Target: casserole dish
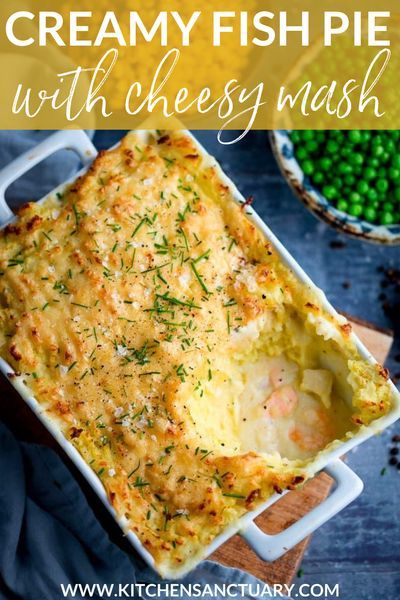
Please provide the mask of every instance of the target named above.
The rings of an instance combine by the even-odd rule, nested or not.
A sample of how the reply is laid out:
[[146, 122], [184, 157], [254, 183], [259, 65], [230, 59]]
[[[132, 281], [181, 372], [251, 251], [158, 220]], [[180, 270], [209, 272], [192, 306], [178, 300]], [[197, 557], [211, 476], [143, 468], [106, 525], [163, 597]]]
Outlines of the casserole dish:
[[[329, 438], [329, 442], [326, 449], [318, 448], [318, 452], [305, 453], [303, 457], [304, 461], [300, 464], [293, 460], [291, 466], [292, 472], [287, 463], [288, 471], [288, 475], [285, 480], [285, 474], [284, 469], [277, 473], [274, 482], [275, 494], [269, 495], [265, 502], [254, 502], [254, 510], [251, 509], [253, 499], [257, 497], [260, 489], [256, 490], [257, 494], [254, 496], [254, 489], [248, 496], [235, 493], [235, 490], [230, 491], [231, 487], [226, 486], [225, 482], [221, 482], [225, 475], [233, 475], [227, 472], [217, 477], [218, 469], [212, 478], [215, 482], [214, 488], [207, 484], [207, 493], [214, 493], [221, 502], [222, 511], [229, 512], [234, 516], [226, 522], [226, 526], [220, 525], [213, 530], [219, 533], [211, 536], [212, 540], [207, 544], [198, 543], [193, 553], [186, 556], [184, 561], [182, 558], [176, 563], [160, 560], [160, 556], [154, 551], [154, 544], [149, 544], [151, 552], [146, 547], [146, 539], [139, 541], [139, 535], [143, 534], [139, 527], [144, 524], [130, 521], [130, 515], [129, 511], [121, 511], [119, 507], [114, 508], [111, 501], [115, 498], [116, 493], [110, 494], [109, 480], [101, 482], [100, 478], [104, 473], [105, 469], [100, 462], [97, 466], [96, 473], [88, 466], [87, 462], [93, 463], [95, 459], [85, 462], [80, 454], [85, 454], [85, 446], [79, 446], [80, 453], [75, 445], [78, 443], [75, 439], [81, 437], [82, 429], [77, 430], [75, 422], [71, 421], [73, 431], [69, 438], [75, 442], [68, 441], [61, 432], [61, 426], [60, 419], [56, 419], [55, 416], [50, 414], [50, 410], [48, 406], [42, 402], [36, 401], [29, 389], [29, 387], [26, 382], [31, 377], [29, 386], [34, 387], [36, 381], [42, 379], [42, 374], [33, 372], [28, 374], [24, 368], [24, 373], [20, 374], [15, 373], [10, 366], [2, 358], [1, 365], [2, 372], [10, 377], [13, 384], [20, 392], [23, 397], [60, 443], [63, 448], [72, 459], [88, 480], [105, 504], [115, 517], [125, 531], [128, 538], [134, 546], [151, 566], [155, 567], [161, 575], [169, 577], [179, 577], [185, 574], [199, 562], [213, 551], [230, 536], [239, 531], [260, 556], [266, 560], [273, 560], [295, 545], [299, 541], [345, 506], [360, 493], [362, 486], [361, 481], [351, 470], [338, 460], [340, 455], [391, 423], [398, 417], [399, 411], [399, 397], [397, 392], [393, 385], [386, 382], [386, 376], [381, 375], [382, 370], [377, 367], [373, 359], [349, 331], [348, 326], [344, 319], [338, 316], [332, 308], [327, 302], [325, 298], [316, 288], [272, 234], [268, 228], [264, 225], [251, 209], [249, 209], [248, 204], [240, 195], [233, 185], [223, 174], [215, 163], [195, 141], [192, 137], [185, 133], [172, 134], [168, 135], [164, 132], [161, 133], [152, 131], [140, 131], [131, 133], [128, 141], [124, 141], [121, 147], [121, 155], [118, 150], [101, 156], [97, 165], [89, 170], [88, 174], [82, 177], [79, 182], [71, 186], [65, 185], [60, 187], [49, 196], [56, 204], [57, 198], [60, 198], [60, 204], [64, 195], [73, 194], [79, 194], [82, 190], [83, 185], [85, 194], [92, 191], [91, 185], [95, 178], [96, 190], [96, 195], [101, 189], [106, 188], [107, 182], [111, 181], [111, 185], [115, 185], [115, 189], [123, 201], [120, 191], [120, 186], [124, 184], [123, 178], [115, 178], [115, 172], [111, 169], [107, 174], [105, 167], [114, 160], [118, 163], [123, 155], [126, 164], [131, 169], [133, 160], [134, 168], [143, 163], [141, 158], [139, 159], [132, 154], [133, 150], [137, 146], [136, 152], [142, 153], [145, 152], [147, 157], [144, 163], [148, 163], [152, 165], [159, 164], [161, 159], [166, 160], [167, 166], [173, 163], [171, 159], [162, 154], [162, 148], [167, 149], [169, 153], [172, 145], [173, 150], [176, 147], [181, 148], [190, 153], [185, 155], [188, 161], [196, 160], [200, 161], [203, 169], [217, 182], [219, 193], [218, 200], [221, 204], [218, 209], [219, 211], [224, 210], [225, 206], [222, 202], [224, 195], [229, 196], [229, 203], [232, 197], [237, 202], [228, 205], [226, 210], [233, 211], [228, 213], [236, 225], [234, 216], [245, 229], [238, 228], [239, 234], [243, 231], [251, 232], [255, 237], [255, 243], [260, 245], [256, 246], [262, 248], [262, 252], [274, 257], [271, 261], [278, 257], [279, 264], [290, 280], [296, 290], [296, 285], [301, 287], [305, 295], [300, 298], [299, 303], [308, 298], [316, 298], [321, 308], [310, 303], [306, 304], [310, 319], [315, 321], [315, 314], [319, 314], [320, 310], [326, 312], [326, 318], [321, 321], [317, 321], [317, 325], [322, 328], [318, 335], [322, 338], [330, 339], [331, 334], [330, 330], [323, 329], [329, 323], [334, 324], [333, 330], [334, 335], [338, 336], [338, 330], [343, 331], [340, 335], [350, 341], [352, 349], [354, 344], [354, 350], [352, 356], [358, 356], [366, 361], [364, 367], [371, 376], [371, 381], [369, 387], [367, 387], [372, 396], [376, 395], [376, 403], [372, 402], [372, 397], [370, 403], [373, 416], [368, 421], [367, 426], [362, 425], [362, 420], [357, 422], [361, 425], [353, 431], [348, 433], [343, 431], [340, 437], [345, 439], [340, 440], [333, 437]], [[267, 536], [256, 527], [252, 521], [257, 515], [279, 498], [282, 490], [278, 484], [284, 480], [285, 488], [289, 488], [312, 476], [324, 468], [336, 480], [336, 488], [329, 498], [323, 503], [298, 522], [290, 527], [282, 533], [275, 536]], [[31, 232], [42, 219], [39, 215], [34, 215], [32, 219], [30, 209], [24, 209], [29, 211], [29, 219], [27, 222], [21, 221], [14, 223], [12, 214], [5, 203], [4, 194], [5, 189], [13, 180], [49, 154], [65, 146], [70, 148], [78, 152], [85, 163], [92, 159], [95, 151], [82, 132], [59, 132], [38, 147], [36, 151], [30, 153], [20, 158], [0, 173], [1, 212], [0, 216], [7, 229], [4, 230], [3, 241], [7, 236], [18, 235], [17, 230], [23, 229]], [[221, 459], [222, 464], [226, 464], [230, 466], [235, 465], [235, 461], [242, 467], [247, 468], [248, 465], [261, 457], [264, 461], [265, 456], [249, 451], [257, 442], [251, 438], [251, 431], [246, 429], [245, 423], [247, 419], [243, 417], [242, 429], [248, 431], [244, 439], [240, 438], [248, 452], [245, 454], [239, 454], [232, 450], [224, 450], [222, 456], [217, 456], [215, 460]], [[220, 292], [219, 287], [213, 287], [211, 292], [208, 280], [205, 280], [198, 271], [199, 259], [206, 260], [205, 255], [209, 256], [207, 252], [195, 259], [191, 259], [190, 265], [195, 276], [193, 280], [197, 286], [196, 291], [199, 295], [198, 305], [201, 301], [213, 303]], [[132, 349], [129, 339], [125, 344], [125, 338], [122, 340], [115, 338], [115, 352], [120, 358], [128, 355], [128, 359], [135, 359], [134, 363], [143, 366], [149, 362], [149, 358], [144, 351], [144, 347], [142, 346], [139, 353], [138, 349]], [[84, 217], [88, 215], [90, 211], [84, 212], [82, 206], [68, 203], [64, 207], [67, 211], [66, 215], [69, 220], [69, 228], [76, 223], [70, 232], [68, 229], [68, 240], [73, 235], [75, 235], [79, 225]], [[182, 295], [179, 300], [168, 292], [164, 293], [158, 292], [156, 295], [156, 300], [165, 302], [169, 305], [183, 307], [189, 313], [198, 308], [195, 304], [195, 299], [182, 301]], [[208, 478], [211, 472], [206, 470], [220, 463], [213, 463], [214, 459], [209, 457], [211, 453], [203, 450], [204, 446], [197, 446], [193, 454], [190, 454], [190, 462], [194, 462], [205, 459], [201, 464], [204, 468], [205, 476]], [[215, 401], [212, 407], [213, 410], [205, 423], [200, 423], [203, 427], [200, 438], [207, 434], [207, 427], [212, 427], [214, 417], [217, 422], [218, 414], [218, 404], [215, 403], [216, 399], [222, 406], [224, 397], [227, 392], [227, 388], [222, 388], [222, 394], [216, 398], [211, 398]], [[180, 510], [173, 516], [165, 512], [165, 526], [161, 532], [157, 528], [163, 549], [168, 551], [173, 556], [177, 547], [169, 545], [165, 548], [162, 535], [167, 531], [167, 524], [176, 516], [186, 516], [187, 512]], [[152, 215], [152, 219], [146, 212], [146, 218], [139, 214], [140, 219], [136, 223], [133, 233], [130, 235], [130, 239], [134, 238], [139, 230], [138, 228], [142, 227], [142, 234], [144, 229], [143, 224], [147, 224], [152, 229], [156, 229], [156, 214]], [[24, 335], [18, 340], [19, 330], [23, 330], [22, 326], [18, 325], [15, 332], [8, 337], [14, 338], [10, 350], [10, 356], [18, 362], [22, 357], [19, 352], [19, 346], [14, 344], [14, 340], [24, 345]], [[91, 394], [89, 385], [79, 383], [85, 378], [87, 372], [85, 370], [79, 378], [75, 381], [74, 385], [83, 386], [84, 399], [89, 404]], [[48, 273], [54, 273], [55, 267], [40, 257], [36, 257], [32, 269], [38, 261], [42, 268], [44, 263], [48, 268], [46, 277], [41, 277], [38, 279], [47, 282], [49, 278]], [[92, 415], [92, 422], [88, 421], [85, 426], [87, 430], [93, 425], [96, 429], [107, 430], [106, 423], [97, 420], [101, 415], [96, 416]], [[136, 204], [132, 201], [128, 199], [126, 204], [115, 206], [113, 203], [110, 208], [118, 208], [121, 221], [127, 217], [127, 210], [129, 210], [130, 203]], [[158, 254], [164, 255], [169, 253], [169, 240], [165, 237], [156, 245]], [[189, 378], [188, 373], [180, 365], [175, 367], [177, 378], [175, 378], [175, 382], [185, 383], [185, 378]], [[171, 308], [167, 309], [157, 301], [151, 309], [147, 308], [146, 312], [166, 313], [171, 314]], [[162, 465], [165, 458], [170, 457], [172, 451], [176, 452], [175, 456], [178, 457], [177, 446], [169, 446], [163, 449], [162, 460], [158, 463]], [[110, 228], [113, 233], [118, 233], [122, 227], [116, 221], [110, 221], [108, 217], [105, 219], [106, 227]], [[8, 267], [14, 268], [21, 264], [20, 253], [12, 255], [8, 260]], [[150, 486], [149, 482], [144, 480], [141, 476], [135, 475], [133, 487], [141, 489], [145, 486]], [[51, 288], [64, 295], [69, 293], [64, 283], [59, 281], [55, 281], [55, 285]], [[182, 188], [186, 192], [193, 192], [193, 190], [187, 182], [194, 180], [186, 178], [184, 182], [178, 177], [178, 188]], [[101, 283], [101, 289], [105, 288], [110, 285], [110, 269], [100, 260], [105, 272], [104, 276], [108, 283]], [[261, 476], [265, 476], [272, 473], [276, 469], [274, 465], [270, 466], [264, 462], [261, 471]], [[73, 361], [68, 368], [64, 365], [57, 363], [57, 368], [63, 372], [63, 375], [67, 375], [77, 363]], [[150, 271], [158, 277], [159, 275], [158, 270], [162, 268], [159, 263], [155, 269], [141, 270], [147, 268], [140, 265], [140, 269], [139, 274], [142, 275]], [[41, 316], [39, 320], [52, 324], [51, 331], [52, 334], [60, 329], [58, 322], [54, 324], [49, 321], [50, 317]], [[209, 205], [201, 206], [196, 196], [196, 202], [197, 210], [196, 214], [206, 213]], [[44, 314], [48, 306], [47, 301], [41, 308], [41, 312], [37, 307], [29, 309], [31, 312], [36, 311], [34, 315]], [[150, 177], [142, 177], [139, 183], [145, 187], [151, 187], [152, 182]], [[151, 194], [147, 194], [149, 202], [157, 200], [161, 205], [161, 200], [165, 201], [164, 194], [160, 193], [160, 197], [155, 198]], [[135, 460], [135, 467], [129, 475], [125, 476], [126, 481], [135, 473], [137, 474], [139, 468], [143, 468], [139, 459], [139, 463], [137, 466]], [[80, 303], [76, 300], [70, 304], [84, 311], [90, 307]], [[217, 219], [218, 212], [214, 212], [214, 220], [207, 222], [207, 226], [213, 234], [213, 226]], [[238, 287], [240, 293], [246, 298], [245, 289], [247, 285], [252, 285], [247, 278], [242, 287]], [[208, 520], [212, 521], [210, 510], [209, 516], [202, 516], [203, 521], [197, 521], [197, 524], [204, 523], [207, 530], [208, 524]], [[277, 286], [274, 278], [274, 288], [277, 293], [286, 294], [286, 290], [279, 287], [279, 277]], [[310, 385], [315, 392], [315, 384], [306, 381], [304, 377], [301, 386], [306, 386], [306, 389], [310, 389]], [[142, 496], [136, 494], [135, 499], [137, 504], [145, 501], [145, 491]], [[90, 243], [97, 234], [97, 224], [95, 228], [90, 230]], [[228, 316], [228, 334], [231, 335], [231, 329], [240, 330], [240, 327], [234, 328]], [[83, 272], [84, 270], [83, 263], [80, 256], [75, 253], [74, 255]], [[154, 423], [149, 423], [149, 419], [145, 419], [146, 423], [141, 423], [140, 429], [144, 426], [150, 428], [154, 427]], [[236, 504], [244, 504], [243, 500], [246, 500], [246, 512], [242, 506], [239, 512], [236, 512]], [[326, 370], [318, 369], [318, 376], [324, 378], [326, 384]], [[160, 375], [159, 371], [144, 372], [140, 371], [141, 375]], [[179, 227], [179, 233], [182, 237], [181, 245], [184, 241], [187, 246], [187, 241], [181, 230], [182, 224]], [[268, 278], [273, 269], [267, 272], [264, 270], [262, 274], [263, 280]], [[116, 473], [114, 469], [108, 469], [108, 476], [112, 479]], [[72, 318], [73, 323], [78, 323], [82, 320], [78, 314]], [[193, 325], [195, 328], [201, 322], [201, 318], [197, 315]], [[136, 458], [136, 454], [132, 452], [125, 452], [129, 459]], [[171, 463], [164, 475], [168, 476], [174, 465]], [[142, 206], [143, 198], [134, 198], [138, 205]], [[52, 229], [45, 234], [46, 239], [54, 235]], [[191, 223], [190, 227], [191, 229], [190, 233], [196, 233], [195, 224]], [[134, 294], [131, 300], [127, 301], [128, 305], [133, 305], [136, 297]], [[379, 388], [375, 389], [374, 377], [379, 379]], [[162, 502], [166, 502], [165, 498], [159, 498], [160, 494], [157, 487], [157, 499]], [[187, 452], [183, 449], [183, 453], [188, 458], [190, 447], [186, 444]], [[255, 268], [257, 262], [253, 256], [252, 263], [249, 268]], [[327, 357], [332, 363], [332, 368], [335, 368], [333, 364], [335, 362], [333, 355]], [[32, 316], [25, 313], [21, 317], [21, 321]], [[35, 326], [32, 330], [32, 335], [38, 336], [38, 332]], [[196, 507], [194, 514], [195, 518], [199, 516], [195, 511], [203, 510], [204, 506], [202, 508]], [[59, 216], [54, 216], [54, 227], [56, 228]], [[223, 306], [231, 308], [233, 305], [230, 300]], [[62, 405], [61, 414], [68, 414], [68, 409], [64, 410], [64, 405]], [[104, 202], [100, 197], [97, 206], [104, 206]], [[37, 342], [35, 349], [39, 355], [40, 342]], [[183, 222], [182, 214], [178, 212], [179, 220], [179, 224]], [[98, 299], [91, 307], [101, 311], [97, 306]], [[218, 361], [218, 352], [212, 356], [214, 361]], [[100, 211], [106, 210], [100, 207], [99, 209], [102, 219], [106, 215]], [[169, 345], [167, 354], [172, 354], [173, 348]], [[291, 476], [296, 472], [302, 474], [299, 478]], [[174, 488], [175, 496], [183, 495], [183, 492], [178, 492]], [[153, 236], [155, 232], [149, 229], [146, 234]], [[207, 239], [208, 244], [213, 241], [212, 234]], [[378, 395], [379, 390], [384, 391], [384, 398]], [[143, 324], [134, 322], [137, 330]], [[85, 289], [80, 289], [75, 292], [85, 294]], [[144, 465], [149, 468], [154, 468], [154, 463]], [[313, 403], [316, 401], [308, 397], [307, 403]], [[157, 436], [153, 434], [149, 438], [156, 438], [152, 441], [157, 442]], [[66, 320], [64, 324], [65, 330], [70, 326]], [[165, 277], [161, 276], [160, 281], [167, 285], [165, 281]], [[86, 325], [88, 322], [87, 317], [81, 317]], [[238, 254], [238, 264], [241, 263], [242, 256]], [[223, 263], [217, 263], [219, 269], [223, 269]], [[30, 283], [29, 277], [24, 277], [25, 283]], [[304, 372], [308, 373], [307, 378], [310, 374], [309, 371], [313, 369], [307, 368]], [[217, 229], [216, 240], [220, 240], [219, 232]], [[290, 313], [287, 311], [287, 321], [290, 322]], [[123, 313], [115, 311], [119, 319]], [[142, 432], [140, 431], [140, 439], [146, 439], [146, 435], [141, 436]], [[37, 241], [33, 240], [35, 242], [31, 247], [37, 248]], [[268, 297], [263, 295], [263, 301], [269, 301]], [[10, 302], [15, 304], [16, 299], [11, 297]], [[124, 418], [119, 411], [118, 415], [123, 422]], [[113, 297], [113, 284], [111, 284], [111, 297]], [[218, 437], [219, 433], [215, 431], [213, 433], [214, 437]], [[105, 389], [101, 391], [109, 395], [110, 392]], [[42, 283], [43, 290], [49, 283]], [[216, 326], [218, 325], [217, 320], [218, 314], [215, 313]], [[194, 236], [200, 245], [202, 240]], [[56, 252], [62, 255], [62, 247]], [[145, 288], [145, 296], [151, 295]], [[109, 359], [111, 366], [113, 363], [114, 357]], [[223, 421], [217, 424], [223, 429]], [[201, 456], [200, 460], [195, 458], [200, 452]], [[268, 456], [269, 461], [273, 462], [272, 455]], [[164, 378], [161, 382], [163, 385], [168, 380]], [[175, 462], [175, 466], [180, 466], [178, 459]], [[150, 323], [147, 319], [145, 325], [150, 327]], [[214, 316], [213, 311], [209, 311], [212, 319]], [[187, 402], [191, 402], [191, 397], [186, 397]], [[199, 433], [196, 423], [195, 424], [195, 432]], [[112, 252], [118, 247], [114, 243]], [[211, 265], [207, 270], [215, 268], [215, 265]], [[281, 385], [277, 382], [277, 388], [281, 390]], [[250, 391], [246, 390], [246, 395], [251, 396]], [[383, 416], [379, 418], [379, 413], [387, 413]], [[46, 329], [43, 334], [48, 334], [50, 330]], [[366, 405], [369, 401], [369, 397], [367, 392]], [[124, 423], [117, 423], [118, 427], [121, 425], [125, 427]], [[42, 200], [43, 210], [47, 209]], [[274, 322], [278, 320], [275, 312]], [[300, 338], [302, 338], [302, 330], [300, 327]], [[6, 312], [9, 305], [5, 302]], [[250, 214], [244, 216], [244, 210]], [[126, 317], [122, 317], [122, 321], [127, 321]], [[340, 364], [337, 368], [340, 376]], [[108, 495], [106, 492], [105, 486], [108, 486]], [[180, 544], [187, 543], [180, 539]], [[94, 337], [97, 343], [97, 337], [95, 332]], [[279, 463], [280, 468], [286, 465]], [[132, 269], [128, 264], [128, 272]], [[252, 382], [251, 371], [249, 381]], [[103, 447], [108, 445], [107, 439]], [[130, 242], [129, 246], [132, 247], [134, 243]], [[210, 298], [211, 294], [215, 295], [213, 299]], [[155, 518], [150, 515], [147, 519]], [[120, 267], [127, 267], [126, 263]], [[115, 283], [115, 290], [119, 286]], [[116, 407], [112, 404], [112, 411]], [[143, 410], [139, 415], [143, 417]], [[165, 174], [165, 178], [168, 179], [168, 174]], [[7, 248], [8, 243], [6, 239], [5, 243]], [[145, 345], [146, 351], [150, 348]], [[116, 336], [117, 334], [112, 331], [111, 333]], [[169, 383], [164, 385], [167, 389]], [[249, 341], [246, 337], [245, 344]], [[148, 446], [144, 449], [147, 453]], [[135, 505], [132, 510], [137, 510]], [[156, 555], [158, 560], [153, 560]], [[240, 209], [236, 204], [240, 203]], [[60, 233], [60, 231], [56, 229], [56, 233]], [[182, 284], [185, 285], [185, 277]], [[55, 302], [61, 302], [58, 298]], [[172, 326], [177, 327], [176, 322]], [[264, 363], [260, 366], [264, 369]], [[239, 371], [235, 371], [235, 375], [239, 373]], [[291, 402], [294, 396], [290, 396]], [[267, 452], [261, 448], [261, 452]], [[195, 499], [191, 498], [190, 500], [195, 502]], [[178, 311], [175, 307], [173, 312]], [[171, 340], [165, 339], [166, 343]], [[96, 423], [101, 425], [97, 428]], [[197, 535], [199, 532], [199, 528], [197, 528]], [[188, 325], [189, 329], [194, 328]], [[339, 342], [342, 339], [339, 335]], [[317, 354], [320, 351], [314, 350]], [[132, 216], [137, 218], [137, 214]], [[140, 247], [140, 243], [135, 247]], [[225, 252], [226, 248], [221, 248]], [[234, 252], [239, 252], [236, 248]], [[181, 267], [185, 261], [183, 259]], [[133, 361], [129, 360], [127, 362], [131, 363]], [[85, 404], [85, 402], [80, 402], [80, 404]], [[224, 413], [224, 417], [229, 415]], [[169, 422], [173, 424], [173, 419]], [[199, 487], [201, 492], [203, 487]], [[89, 288], [88, 293], [92, 292]], [[145, 321], [144, 316], [141, 320]], [[161, 158], [158, 156], [161, 152]], [[54, 205], [48, 205], [52, 208]], [[56, 304], [53, 310], [56, 310]], [[116, 321], [114, 317], [114, 326]], [[321, 351], [323, 355], [324, 348]], [[337, 385], [341, 384], [339, 380]], [[203, 396], [199, 394], [200, 399]], [[176, 424], [179, 427], [181, 423]], [[259, 461], [256, 466], [259, 467]], [[159, 482], [156, 477], [156, 483]], [[50, 361], [47, 356], [46, 360]], [[326, 446], [324, 441], [323, 447]], [[157, 156], [159, 159], [157, 164]], [[54, 251], [52, 257], [53, 262]], [[97, 261], [93, 260], [93, 264]], [[126, 450], [125, 446], [122, 450]], [[232, 245], [229, 245], [230, 250]], [[5, 268], [8, 268], [6, 263]], [[91, 267], [92, 272], [94, 267]], [[250, 307], [255, 307], [251, 304]], [[136, 382], [140, 381], [137, 378]], [[203, 451], [206, 454], [202, 455]], [[110, 471], [114, 472], [111, 475]], [[200, 477], [204, 474], [199, 474]], [[162, 495], [165, 495], [163, 490]], [[182, 520], [178, 519], [179, 523]], [[196, 530], [193, 534], [196, 535]], [[90, 225], [90, 218], [88, 220]], [[381, 399], [378, 403], [379, 397]], [[158, 512], [156, 508], [153, 509]], [[157, 283], [158, 286], [162, 285]], [[213, 517], [218, 515], [214, 514]], [[246, 245], [247, 241], [245, 237]], [[139, 454], [139, 457], [143, 456]]]

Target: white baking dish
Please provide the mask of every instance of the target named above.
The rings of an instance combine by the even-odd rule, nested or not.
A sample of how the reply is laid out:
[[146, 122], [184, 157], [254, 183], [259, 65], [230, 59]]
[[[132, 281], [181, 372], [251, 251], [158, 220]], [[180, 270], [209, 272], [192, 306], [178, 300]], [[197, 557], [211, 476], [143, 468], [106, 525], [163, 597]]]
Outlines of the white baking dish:
[[[254, 518], [279, 499], [281, 495], [275, 494], [255, 511], [248, 513], [218, 536], [204, 551], [202, 558], [206, 558], [235, 533], [239, 533], [263, 560], [270, 561], [277, 559], [345, 507], [361, 493], [363, 485], [359, 477], [338, 458], [345, 453], [390, 425], [400, 417], [400, 394], [392, 383], [393, 403], [391, 411], [386, 415], [365, 427], [346, 442], [338, 442], [328, 451], [322, 452], [307, 468], [309, 475], [312, 476], [323, 470], [335, 480], [335, 488], [329, 497], [300, 520], [279, 534], [267, 535], [258, 528], [254, 522]], [[95, 157], [97, 153], [89, 139], [83, 131], [61, 131], [52, 135], [33, 150], [22, 155], [0, 172], [0, 226], [5, 226], [15, 218], [5, 199], [5, 191], [11, 183], [41, 161], [58, 150], [65, 148], [75, 151], [80, 157], [85, 167], [80, 174], [84, 172]], [[16, 376], [12, 369], [4, 360], [0, 359], [0, 371], [10, 378], [11, 382], [28, 405], [58, 442], [83, 475], [121, 527], [132, 545], [149, 565], [154, 568], [154, 560], [132, 531], [127, 528], [127, 522], [116, 514], [108, 500], [101, 481], [86, 463], [76, 449], [62, 434], [56, 422], [51, 420], [23, 382], [21, 378]], [[250, 218], [273, 244], [283, 260], [302, 282], [316, 290], [315, 286], [305, 273], [254, 211], [249, 207]], [[231, 188], [234, 197], [239, 203], [245, 200], [234, 185], [223, 173], [217, 165], [215, 165], [223, 182]], [[177, 578], [182, 576], [196, 565], [191, 563], [175, 569], [171, 572], [162, 572], [163, 576]], [[371, 362], [376, 362], [359, 340], [352, 334], [362, 357]], [[337, 316], [336, 312], [328, 302], [322, 292], [318, 292], [322, 303], [328, 312]], [[206, 160], [215, 164], [215, 160], [193, 139], [199, 150]], [[62, 192], [70, 181], [64, 183], [51, 193]], [[139, 132], [145, 143], [148, 132], [144, 130]]]

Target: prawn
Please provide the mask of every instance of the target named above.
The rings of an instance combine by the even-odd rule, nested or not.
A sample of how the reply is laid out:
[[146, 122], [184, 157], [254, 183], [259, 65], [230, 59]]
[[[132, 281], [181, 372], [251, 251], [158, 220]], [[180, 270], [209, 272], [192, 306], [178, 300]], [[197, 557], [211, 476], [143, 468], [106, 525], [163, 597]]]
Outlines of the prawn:
[[303, 422], [295, 426], [289, 433], [289, 438], [295, 443], [304, 451], [311, 452], [320, 450], [330, 442], [333, 437], [333, 431], [327, 414], [319, 408], [310, 408], [303, 413]]
[[273, 418], [286, 417], [293, 413], [298, 403], [298, 397], [297, 393], [293, 387], [289, 385], [284, 385], [275, 390], [269, 397], [266, 402], [268, 413]]

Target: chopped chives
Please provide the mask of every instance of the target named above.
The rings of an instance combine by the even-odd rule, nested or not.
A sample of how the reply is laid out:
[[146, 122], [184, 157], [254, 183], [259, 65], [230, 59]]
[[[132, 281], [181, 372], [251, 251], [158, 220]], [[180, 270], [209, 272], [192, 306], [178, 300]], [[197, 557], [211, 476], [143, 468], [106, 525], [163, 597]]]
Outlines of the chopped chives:
[[244, 499], [247, 497], [242, 495], [233, 493], [223, 493], [222, 495], [226, 497], [228, 497], [240, 499]]

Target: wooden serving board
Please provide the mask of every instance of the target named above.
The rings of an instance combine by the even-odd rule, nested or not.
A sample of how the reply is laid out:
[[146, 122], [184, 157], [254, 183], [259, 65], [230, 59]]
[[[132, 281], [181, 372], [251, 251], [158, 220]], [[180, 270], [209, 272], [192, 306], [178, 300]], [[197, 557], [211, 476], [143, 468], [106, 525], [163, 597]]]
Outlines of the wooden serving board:
[[[120, 529], [81, 474], [10, 384], [4, 377], [0, 377], [0, 418], [22, 440], [39, 443], [52, 447], [62, 458], [78, 481], [97, 517], [113, 541], [124, 550], [131, 553], [132, 548], [123, 535]], [[211, 559], [229, 566], [242, 569], [269, 583], [289, 584], [299, 568], [305, 550], [309, 542], [310, 537], [300, 543], [280, 559], [272, 563], [266, 563], [258, 558], [255, 554], [239, 536], [235, 536], [218, 549], [211, 557]], [[296, 521], [327, 497], [333, 481], [325, 474], [320, 474], [301, 489], [289, 493], [257, 518], [256, 523], [267, 533], [277, 533]], [[392, 343], [392, 337], [390, 332], [380, 330], [351, 318], [355, 331], [379, 362], [384, 363]]]
[[[267, 563], [260, 559], [240, 536], [236, 535], [223, 545], [212, 555], [211, 559], [229, 566], [239, 568], [250, 573], [268, 583], [290, 584], [298, 571], [305, 551], [310, 541], [311, 535], [279, 559], [271, 563]], [[259, 516], [256, 520], [257, 525], [266, 533], [275, 534], [285, 529], [298, 520], [321, 502], [329, 495], [333, 482], [327, 474], [321, 473], [298, 490], [290, 492]], [[384, 363], [389, 353], [393, 340], [391, 332], [380, 330], [358, 320], [351, 318], [353, 329], [361, 340], [380, 363]]]

